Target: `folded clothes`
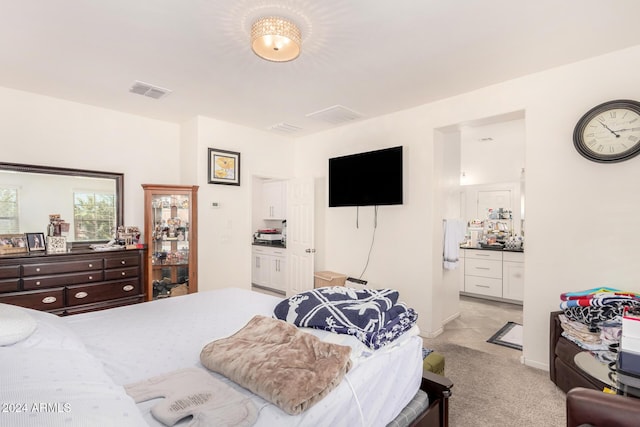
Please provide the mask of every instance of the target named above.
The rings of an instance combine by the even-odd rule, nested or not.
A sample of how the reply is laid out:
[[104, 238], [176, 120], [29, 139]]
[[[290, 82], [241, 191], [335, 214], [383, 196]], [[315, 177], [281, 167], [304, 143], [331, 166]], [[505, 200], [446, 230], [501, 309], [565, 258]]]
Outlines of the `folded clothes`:
[[[561, 293], [560, 297], [562, 301], [581, 300], [586, 300], [618, 296], [623, 297], [627, 297], [636, 299], [640, 299], [640, 294], [638, 293], [627, 291], [623, 291], [618, 289], [607, 287], [600, 287], [598, 288], [594, 288], [582, 291]], [[584, 303], [581, 305], [585, 306], [588, 304]]]
[[562, 293], [561, 298], [560, 308], [569, 319], [578, 321], [591, 326], [613, 319], [620, 317], [626, 307], [640, 307], [640, 294], [607, 287], [601, 287], [599, 288], [594, 288], [583, 291]]
[[297, 326], [327, 330], [335, 333], [352, 335], [372, 349], [377, 349], [390, 343], [414, 326], [417, 320], [417, 313], [412, 309], [407, 307], [402, 303], [398, 303], [398, 291], [391, 289], [370, 290], [366, 289], [361, 290], [340, 286], [335, 287], [325, 287], [303, 292], [282, 301], [274, 308], [274, 316], [279, 319], [284, 320]]

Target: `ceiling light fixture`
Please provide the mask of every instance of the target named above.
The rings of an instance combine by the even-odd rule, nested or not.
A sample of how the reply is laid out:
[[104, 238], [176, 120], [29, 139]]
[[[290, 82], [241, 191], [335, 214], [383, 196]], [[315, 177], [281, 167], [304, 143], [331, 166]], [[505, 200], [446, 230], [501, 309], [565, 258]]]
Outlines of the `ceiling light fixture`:
[[284, 62], [293, 60], [299, 56], [301, 48], [301, 33], [299, 28], [292, 22], [286, 19], [279, 17], [267, 17], [257, 20], [253, 25], [251, 31], [251, 47], [255, 54], [266, 60], [276, 62]]

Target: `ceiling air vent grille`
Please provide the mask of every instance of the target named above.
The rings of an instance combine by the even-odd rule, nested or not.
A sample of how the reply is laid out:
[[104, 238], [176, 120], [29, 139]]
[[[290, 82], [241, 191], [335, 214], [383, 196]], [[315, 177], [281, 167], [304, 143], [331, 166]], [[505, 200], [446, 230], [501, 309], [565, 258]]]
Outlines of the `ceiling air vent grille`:
[[139, 81], [135, 81], [131, 88], [128, 90], [133, 93], [149, 97], [155, 99], [160, 99], [170, 94], [171, 90]]
[[343, 106], [339, 105], [336, 105], [331, 107], [311, 113], [307, 114], [306, 117], [321, 120], [333, 124], [339, 124], [349, 122], [360, 119], [363, 115]]
[[283, 133], [290, 134], [296, 133], [302, 130], [302, 128], [297, 126], [282, 122], [271, 126], [267, 130], [275, 131]]

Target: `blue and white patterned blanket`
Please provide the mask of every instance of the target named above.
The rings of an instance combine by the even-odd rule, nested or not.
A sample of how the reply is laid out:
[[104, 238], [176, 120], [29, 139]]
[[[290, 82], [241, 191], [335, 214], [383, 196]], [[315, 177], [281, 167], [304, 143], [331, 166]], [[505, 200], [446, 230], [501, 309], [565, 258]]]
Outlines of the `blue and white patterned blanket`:
[[393, 341], [413, 326], [417, 319], [417, 313], [412, 309], [407, 307], [402, 303], [398, 303], [398, 292], [392, 289], [370, 290], [361, 290], [338, 286], [320, 288], [300, 293], [282, 301], [275, 307], [274, 312], [275, 317], [298, 326], [327, 330], [336, 333], [352, 335], [372, 349], [377, 349]]

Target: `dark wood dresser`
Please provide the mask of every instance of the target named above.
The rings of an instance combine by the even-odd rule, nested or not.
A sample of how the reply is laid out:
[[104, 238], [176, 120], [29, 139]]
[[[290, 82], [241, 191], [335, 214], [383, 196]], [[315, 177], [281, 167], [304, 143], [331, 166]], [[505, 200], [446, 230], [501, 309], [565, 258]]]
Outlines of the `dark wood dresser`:
[[95, 251], [87, 249], [61, 254], [34, 253], [0, 257], [0, 303], [7, 303], [54, 313], [60, 315], [68, 315], [138, 303], [145, 300], [145, 275], [144, 264], [146, 249], [106, 251]]

